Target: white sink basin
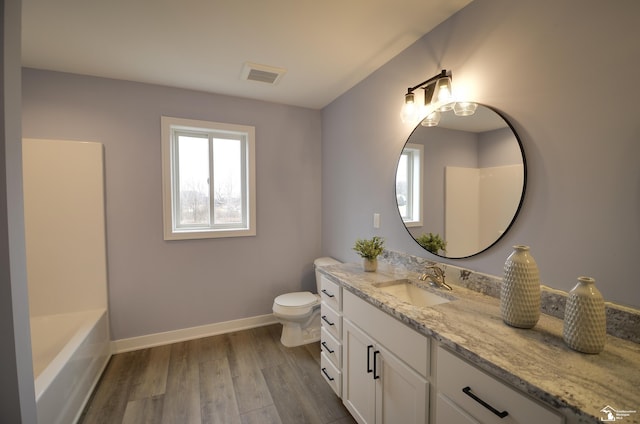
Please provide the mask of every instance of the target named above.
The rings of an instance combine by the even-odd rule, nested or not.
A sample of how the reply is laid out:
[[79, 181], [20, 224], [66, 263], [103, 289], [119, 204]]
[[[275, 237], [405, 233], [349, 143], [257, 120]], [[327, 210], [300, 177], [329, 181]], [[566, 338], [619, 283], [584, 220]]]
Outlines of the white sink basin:
[[409, 280], [404, 279], [389, 282], [374, 284], [378, 289], [402, 301], [418, 307], [429, 307], [440, 304], [450, 302], [450, 299], [436, 294], [412, 284]]

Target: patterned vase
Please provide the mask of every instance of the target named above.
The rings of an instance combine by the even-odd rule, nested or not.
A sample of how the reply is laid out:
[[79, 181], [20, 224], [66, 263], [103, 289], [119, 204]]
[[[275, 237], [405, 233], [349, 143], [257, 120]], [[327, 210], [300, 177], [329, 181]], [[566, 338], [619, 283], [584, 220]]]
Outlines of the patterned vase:
[[595, 286], [595, 281], [592, 277], [578, 277], [578, 284], [570, 291], [566, 302], [563, 331], [563, 339], [570, 348], [580, 352], [593, 354], [601, 352], [604, 348], [606, 337], [606, 320], [604, 299], [599, 291]]
[[504, 276], [501, 288], [500, 308], [503, 321], [510, 326], [521, 328], [533, 328], [539, 320], [540, 314], [541, 295], [538, 266], [529, 252], [529, 246], [516, 245], [513, 252], [508, 256], [504, 266]]

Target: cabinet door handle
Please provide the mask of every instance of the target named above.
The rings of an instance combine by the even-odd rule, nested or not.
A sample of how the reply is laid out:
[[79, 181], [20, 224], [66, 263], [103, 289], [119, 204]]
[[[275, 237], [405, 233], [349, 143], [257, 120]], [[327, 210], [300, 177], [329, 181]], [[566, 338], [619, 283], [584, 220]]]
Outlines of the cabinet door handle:
[[335, 379], [328, 374], [326, 370], [327, 369], [323, 367], [322, 369], [321, 369], [323, 373], [329, 381], [334, 381]]
[[369, 373], [373, 372], [373, 368], [372, 370], [370, 360], [371, 354], [370, 354], [372, 347], [373, 349], [373, 345], [368, 345], [367, 348], [367, 373]]
[[330, 293], [325, 289], [322, 289], [321, 292], [327, 296], [331, 298], [335, 297], [336, 296]]
[[326, 315], [323, 315], [321, 318], [328, 324], [331, 326], [334, 326], [335, 324], [329, 321], [326, 317]]
[[381, 353], [380, 352], [379, 350], [375, 350], [373, 356], [373, 379], [379, 379], [380, 377], [377, 372], [377, 361], [376, 356]]
[[327, 345], [325, 341], [324, 340], [321, 344], [327, 351], [329, 353], [334, 353], [334, 350], [330, 349]]
[[499, 417], [504, 418], [509, 415], [508, 411], [499, 411], [484, 401], [472, 392], [469, 386], [462, 389], [465, 394], [470, 397], [474, 400]]

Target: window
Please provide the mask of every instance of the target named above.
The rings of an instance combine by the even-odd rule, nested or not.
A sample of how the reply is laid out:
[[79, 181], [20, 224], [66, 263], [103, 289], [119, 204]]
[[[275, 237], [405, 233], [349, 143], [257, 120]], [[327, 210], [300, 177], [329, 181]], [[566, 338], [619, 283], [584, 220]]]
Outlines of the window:
[[396, 198], [399, 210], [403, 220], [406, 226], [422, 226], [422, 197], [421, 193], [422, 187], [422, 176], [423, 146], [418, 144], [407, 144], [403, 150], [398, 165], [396, 177]]
[[251, 236], [256, 235], [255, 174], [255, 127], [164, 117], [161, 118], [162, 134], [164, 240]]

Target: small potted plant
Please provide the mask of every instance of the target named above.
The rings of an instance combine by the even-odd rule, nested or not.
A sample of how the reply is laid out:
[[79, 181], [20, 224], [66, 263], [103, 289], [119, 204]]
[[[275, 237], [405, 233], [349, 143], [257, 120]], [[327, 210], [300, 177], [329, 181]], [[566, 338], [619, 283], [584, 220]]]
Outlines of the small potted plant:
[[435, 234], [431, 233], [427, 234], [425, 233], [418, 237], [416, 240], [420, 245], [428, 251], [434, 254], [438, 255], [438, 253], [441, 249], [446, 254], [446, 242], [441, 238], [439, 234]]
[[378, 236], [375, 236], [370, 239], [358, 239], [353, 248], [363, 259], [363, 265], [364, 271], [373, 272], [377, 270], [377, 257], [384, 251], [384, 239]]

